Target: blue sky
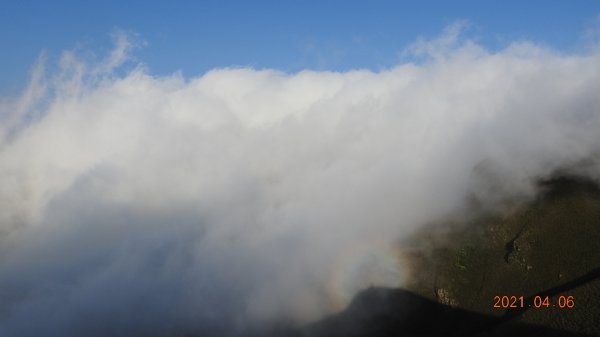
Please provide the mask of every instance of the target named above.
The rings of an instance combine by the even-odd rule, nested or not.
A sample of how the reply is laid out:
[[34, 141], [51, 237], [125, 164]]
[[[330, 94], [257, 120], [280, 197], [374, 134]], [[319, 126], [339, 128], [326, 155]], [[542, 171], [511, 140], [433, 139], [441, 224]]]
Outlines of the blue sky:
[[529, 40], [565, 51], [576, 51], [585, 45], [585, 32], [598, 24], [600, 1], [415, 1], [410, 3], [402, 1], [254, 1], [180, 1], [176, 3], [140, 1], [3, 1], [0, 7], [0, 41], [3, 51], [0, 55], [0, 92], [17, 92], [27, 80], [27, 72], [41, 51], [46, 51], [51, 59], [63, 50], [75, 48], [101, 54], [111, 48], [110, 33], [117, 29], [136, 33], [145, 46], [135, 53], [136, 58], [147, 65], [151, 73], [159, 75], [180, 71], [187, 76], [199, 75], [214, 67], [237, 66], [265, 67], [291, 72], [308, 69], [339, 71], [360, 68], [376, 70], [392, 66], [399, 61], [399, 52], [418, 37], [434, 37], [445, 27], [459, 19], [470, 22], [468, 34], [481, 44], [493, 50], [517, 40]]

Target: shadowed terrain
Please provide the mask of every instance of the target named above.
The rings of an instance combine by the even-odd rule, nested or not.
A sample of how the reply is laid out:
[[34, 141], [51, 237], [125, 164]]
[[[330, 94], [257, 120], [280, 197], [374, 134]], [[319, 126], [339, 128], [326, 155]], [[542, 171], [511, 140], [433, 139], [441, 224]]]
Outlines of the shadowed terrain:
[[[330, 336], [593, 336], [600, 336], [600, 191], [595, 183], [578, 177], [559, 176], [539, 182], [540, 191], [536, 199], [502, 214], [488, 214], [466, 224], [432, 227], [418, 234], [409, 249], [414, 269], [414, 277], [407, 290], [371, 287], [358, 294], [347, 308], [341, 312], [299, 329], [280, 328], [270, 332], [274, 336], [321, 337]], [[494, 308], [494, 296], [514, 296], [523, 296], [525, 305], [516, 309]], [[573, 296], [574, 308], [558, 308], [557, 296]], [[535, 296], [549, 297], [549, 305], [536, 308], [532, 305]]]
[[[578, 177], [563, 175], [539, 182], [540, 193], [536, 199], [503, 214], [493, 214], [477, 219], [466, 225], [457, 225], [440, 234], [442, 226], [420, 234], [413, 246], [413, 259], [416, 272], [409, 289], [430, 299], [456, 307], [494, 316], [504, 315], [504, 319], [518, 317], [522, 322], [563, 330], [600, 336], [600, 191], [595, 183]], [[505, 314], [505, 309], [493, 307], [495, 296], [523, 296], [526, 306]], [[558, 308], [558, 296], [573, 296], [575, 306], [571, 308]], [[529, 307], [535, 296], [549, 297], [549, 306], [539, 308]]]
[[312, 337], [339, 336], [439, 336], [587, 336], [587, 335], [558, 330], [532, 324], [523, 323], [516, 320], [507, 320], [444, 305], [401, 289], [371, 288], [359, 294], [348, 308], [342, 312], [303, 329], [295, 336]]

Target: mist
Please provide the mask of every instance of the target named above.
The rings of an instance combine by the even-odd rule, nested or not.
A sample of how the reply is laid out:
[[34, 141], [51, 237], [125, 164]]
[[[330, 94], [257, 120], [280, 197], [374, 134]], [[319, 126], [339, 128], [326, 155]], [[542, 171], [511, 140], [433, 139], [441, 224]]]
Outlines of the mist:
[[498, 208], [507, 197], [529, 198], [535, 194], [535, 180], [566, 168], [576, 168], [576, 173], [598, 181], [600, 136], [600, 51], [592, 46], [584, 52], [567, 54], [521, 40], [496, 51], [487, 50], [451, 26], [435, 39], [420, 40], [405, 49], [397, 66], [380, 71], [356, 70], [344, 72], [306, 71], [290, 74], [273, 69], [217, 68], [197, 77], [155, 76], [133, 57], [135, 44], [128, 35], [116, 34], [114, 51], [95, 62], [68, 50], [50, 68], [43, 55], [32, 68], [31, 81], [19, 96], [0, 98], [0, 336], [181, 336], [194, 333], [242, 334], [252, 327], [278, 322], [307, 323], [344, 308], [358, 291], [370, 285], [400, 287], [415, 271], [405, 265], [396, 244], [429, 223], [464, 208], [468, 198], [476, 198], [483, 207]]

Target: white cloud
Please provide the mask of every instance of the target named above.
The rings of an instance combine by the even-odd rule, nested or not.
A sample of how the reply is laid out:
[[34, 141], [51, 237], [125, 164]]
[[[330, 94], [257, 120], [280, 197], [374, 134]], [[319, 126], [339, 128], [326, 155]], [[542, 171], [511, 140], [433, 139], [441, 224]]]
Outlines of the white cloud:
[[[73, 54], [64, 54], [61, 73], [44, 77], [42, 69], [35, 72], [30, 87], [17, 99], [3, 101], [0, 151], [0, 335], [38, 336], [101, 335], [169, 335], [204, 329], [242, 327], [245, 323], [284, 317], [299, 321], [314, 319], [345, 304], [353, 292], [370, 281], [390, 286], [390, 275], [398, 275], [398, 282], [410, 272], [390, 263], [389, 246], [421, 226], [462, 206], [465, 197], [471, 193], [491, 203], [500, 198], [490, 184], [501, 179], [501, 196], [531, 195], [533, 179], [597, 154], [600, 143], [600, 55], [561, 55], [523, 42], [493, 54], [471, 42], [457, 42], [459, 29], [453, 26], [436, 41], [418, 41], [416, 51], [435, 56], [423, 65], [403, 64], [386, 71], [305, 72], [289, 75], [274, 70], [216, 69], [198, 78], [154, 77], [139, 67], [121, 77], [110, 72], [127, 58], [128, 42], [119, 37], [115, 51], [98, 65], [85, 64]], [[596, 179], [599, 172], [594, 166], [585, 173]]]

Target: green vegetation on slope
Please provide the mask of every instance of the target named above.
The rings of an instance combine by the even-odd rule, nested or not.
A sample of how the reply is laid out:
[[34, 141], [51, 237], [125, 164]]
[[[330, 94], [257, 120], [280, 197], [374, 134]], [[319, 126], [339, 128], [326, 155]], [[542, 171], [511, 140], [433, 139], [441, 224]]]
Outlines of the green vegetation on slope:
[[[413, 244], [413, 259], [415, 274], [409, 289], [426, 297], [461, 308], [499, 316], [503, 315], [507, 309], [493, 308], [495, 296], [524, 296], [525, 298], [580, 278], [600, 267], [600, 191], [593, 183], [572, 177], [560, 177], [541, 183], [541, 192], [537, 199], [507, 214], [487, 216], [467, 224], [435, 226], [417, 235]], [[553, 328], [591, 334], [600, 334], [600, 279], [595, 278], [550, 297], [550, 304], [556, 304], [558, 296], [574, 296], [575, 308], [544, 307], [539, 309], [529, 308], [520, 316], [524, 322], [538, 324]]]

